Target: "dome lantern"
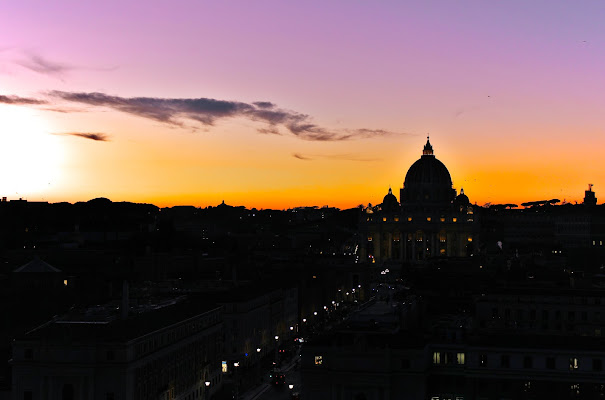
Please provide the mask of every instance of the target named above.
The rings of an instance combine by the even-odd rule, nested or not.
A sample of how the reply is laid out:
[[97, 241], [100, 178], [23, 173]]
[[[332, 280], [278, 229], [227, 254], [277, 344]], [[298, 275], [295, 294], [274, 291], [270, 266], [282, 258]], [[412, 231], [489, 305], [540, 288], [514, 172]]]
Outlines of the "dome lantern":
[[429, 140], [429, 136], [427, 134], [427, 141], [423, 149], [423, 155], [434, 155], [432, 145], [431, 145]]

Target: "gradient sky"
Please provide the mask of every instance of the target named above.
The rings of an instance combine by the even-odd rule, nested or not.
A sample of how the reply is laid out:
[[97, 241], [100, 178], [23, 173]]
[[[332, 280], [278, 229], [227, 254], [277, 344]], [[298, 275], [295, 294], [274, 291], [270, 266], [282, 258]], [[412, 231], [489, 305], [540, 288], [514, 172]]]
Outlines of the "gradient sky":
[[297, 1], [140, 1], [18, 1], [0, 2], [0, 196], [33, 200], [81, 202], [101, 195], [115, 201], [149, 202], [160, 206], [233, 204], [261, 208], [285, 208], [309, 205], [345, 207], [381, 202], [390, 185], [397, 195], [410, 165], [419, 158], [428, 132], [437, 157], [449, 168], [455, 189], [463, 188], [473, 203], [512, 203], [555, 198], [580, 202], [588, 183], [593, 183], [598, 198], [605, 197], [605, 72], [605, 1], [537, 1]]

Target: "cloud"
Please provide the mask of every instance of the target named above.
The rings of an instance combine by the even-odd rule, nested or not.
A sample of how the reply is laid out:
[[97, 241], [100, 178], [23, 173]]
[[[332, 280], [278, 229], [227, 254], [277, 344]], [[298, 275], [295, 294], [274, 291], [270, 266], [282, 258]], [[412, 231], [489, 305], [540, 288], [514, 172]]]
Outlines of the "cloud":
[[275, 106], [273, 103], [264, 101], [259, 101], [261, 102], [254, 102], [253, 104], [258, 107], [260, 108], [269, 109], [275, 107]]
[[360, 128], [362, 129], [346, 130], [349, 132], [355, 137], [365, 137], [365, 138], [381, 136], [390, 136], [400, 134], [395, 132], [381, 129], [374, 129]]
[[29, 98], [21, 97], [13, 95], [0, 95], [0, 104], [25, 105], [40, 105], [47, 104], [47, 101], [33, 98]]
[[76, 70], [86, 70], [109, 71], [114, 70], [118, 67], [100, 68], [78, 66], [49, 60], [41, 55], [31, 51], [21, 51], [20, 60], [15, 61], [15, 63], [35, 72], [42, 74], [56, 77], [62, 80], [69, 71]]
[[266, 101], [249, 103], [205, 98], [166, 98], [144, 97], [128, 97], [114, 96], [96, 92], [76, 92], [53, 91], [46, 93], [51, 97], [62, 100], [97, 107], [104, 107], [156, 121], [173, 126], [184, 127], [186, 121], [193, 121], [205, 126], [213, 126], [218, 120], [239, 117], [266, 124], [266, 127], [259, 129], [259, 133], [282, 135], [281, 128], [293, 135], [305, 140], [316, 141], [336, 141], [394, 135], [399, 133], [376, 129], [329, 130], [314, 123], [311, 116], [294, 111], [279, 108], [274, 104]]
[[90, 132], [67, 132], [63, 133], [54, 133], [57, 135], [66, 135], [79, 137], [92, 140], [95, 141], [109, 141], [109, 135], [105, 134], [106, 133]]
[[33, 71], [43, 74], [57, 77], [62, 78], [66, 72], [75, 69], [75, 67], [67, 64], [55, 62], [49, 60], [39, 55], [30, 53], [26, 53], [27, 59], [15, 62], [18, 64]]
[[312, 160], [318, 158], [340, 160], [349, 161], [368, 162], [377, 161], [380, 159], [372, 158], [367, 158], [358, 156], [354, 154], [342, 154], [320, 155], [304, 155], [300, 153], [294, 153], [291, 155], [295, 158], [302, 160]]
[[258, 132], [264, 134], [280, 135], [281, 134], [277, 128], [278, 127], [272, 126], [268, 126], [270, 127], [256, 129]]
[[311, 160], [313, 159], [302, 155], [298, 153], [294, 153], [291, 155], [295, 158], [302, 160]]

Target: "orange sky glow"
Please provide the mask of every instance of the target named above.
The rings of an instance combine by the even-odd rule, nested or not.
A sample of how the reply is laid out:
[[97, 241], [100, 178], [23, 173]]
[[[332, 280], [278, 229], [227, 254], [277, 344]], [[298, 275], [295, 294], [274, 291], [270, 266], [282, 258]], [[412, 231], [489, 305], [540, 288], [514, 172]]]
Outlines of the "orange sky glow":
[[[601, 1], [578, 7], [559, 0], [542, 6], [513, 1], [504, 3], [469, 1], [467, 5], [352, 4], [348, 2], [287, 4], [270, 1], [254, 7], [245, 2], [212, 5], [186, 1], [169, 7], [160, 1], [155, 7], [116, 4], [43, 3], [34, 8], [13, 4], [0, 4], [0, 14], [8, 16], [0, 32], [0, 126], [0, 196], [50, 202], [85, 201], [97, 197], [167, 206], [180, 205], [209, 206], [221, 203], [273, 209], [327, 205], [343, 209], [381, 202], [390, 185], [398, 198], [408, 168], [420, 157], [428, 132], [437, 157], [448, 167], [456, 190], [463, 188], [473, 204], [516, 203], [555, 198], [580, 203], [590, 182], [599, 198], [605, 198], [605, 170], [601, 166], [605, 144], [605, 24], [605, 7]], [[70, 18], [60, 10], [70, 7]]]

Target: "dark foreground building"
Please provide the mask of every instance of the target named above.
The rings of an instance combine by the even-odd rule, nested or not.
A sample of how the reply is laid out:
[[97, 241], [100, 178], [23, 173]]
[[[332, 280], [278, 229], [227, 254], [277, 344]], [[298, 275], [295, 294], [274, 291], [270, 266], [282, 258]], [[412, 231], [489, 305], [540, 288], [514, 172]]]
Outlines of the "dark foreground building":
[[223, 342], [223, 316], [220, 307], [205, 305], [201, 302], [176, 298], [137, 307], [134, 315], [120, 316], [109, 306], [72, 313], [52, 321], [28, 333], [22, 338], [15, 341], [13, 348], [13, 400], [56, 399], [67, 400], [78, 399], [100, 399], [107, 400], [130, 399], [152, 399], [201, 398], [206, 391], [212, 391], [221, 381], [220, 365]]

